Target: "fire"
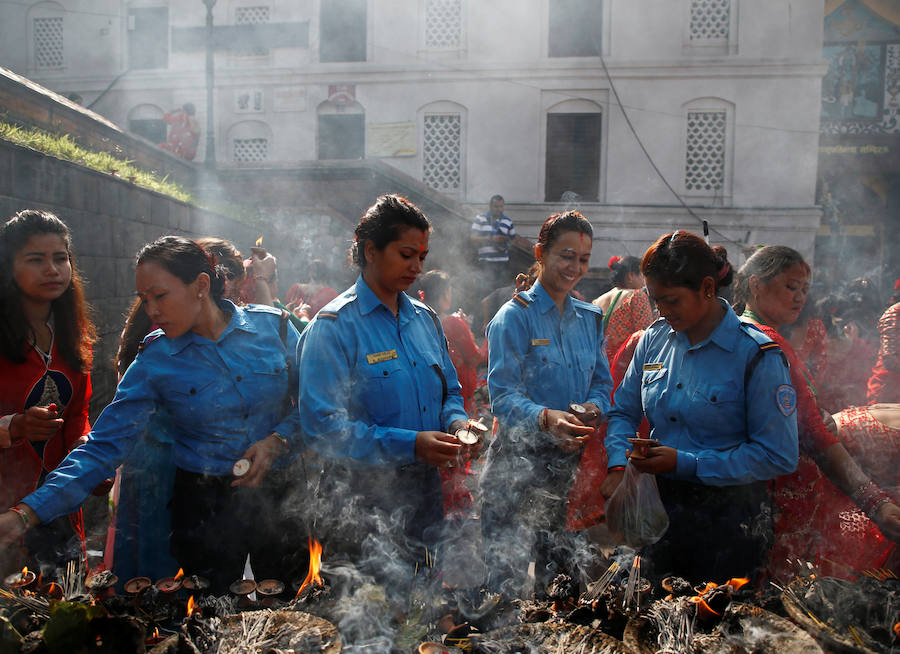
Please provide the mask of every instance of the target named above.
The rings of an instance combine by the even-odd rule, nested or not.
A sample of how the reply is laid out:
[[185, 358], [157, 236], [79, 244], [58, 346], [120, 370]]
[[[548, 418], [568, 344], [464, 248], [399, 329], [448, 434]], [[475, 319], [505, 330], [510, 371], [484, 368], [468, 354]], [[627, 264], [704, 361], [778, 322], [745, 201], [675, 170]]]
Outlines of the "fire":
[[256, 247], [261, 247], [263, 242], [263, 236], [259, 236], [256, 241], [255, 244]]
[[310, 562], [308, 574], [300, 586], [295, 597], [299, 597], [302, 592], [308, 585], [315, 584], [321, 587], [324, 587], [324, 582], [319, 573], [321, 562], [321, 557], [323, 549], [321, 544], [316, 540], [309, 536], [309, 542]]
[[23, 578], [27, 576], [29, 571], [28, 570], [27, 566], [26, 566], [22, 568], [21, 574]]
[[727, 585], [731, 586], [734, 591], [738, 590], [749, 582], [749, 578], [731, 578], [727, 583]]
[[187, 616], [190, 617], [194, 613], [195, 609], [195, 604], [194, 597], [195, 596], [191, 595], [187, 603]]
[[174, 577], [175, 582], [183, 577], [184, 577], [184, 572], [182, 568], [178, 568], [180, 569]]

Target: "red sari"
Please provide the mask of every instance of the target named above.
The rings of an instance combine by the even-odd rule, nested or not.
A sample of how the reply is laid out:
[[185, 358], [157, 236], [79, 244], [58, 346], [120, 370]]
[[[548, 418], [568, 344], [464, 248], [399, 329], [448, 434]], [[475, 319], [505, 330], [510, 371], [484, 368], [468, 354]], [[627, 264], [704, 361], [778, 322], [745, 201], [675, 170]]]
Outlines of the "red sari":
[[896, 303], [887, 309], [878, 321], [878, 328], [880, 336], [880, 344], [877, 361], [868, 380], [867, 397], [868, 405], [880, 402], [889, 403], [900, 403], [900, 303]]
[[797, 469], [794, 473], [776, 478], [773, 483], [773, 502], [775, 513], [775, 542], [770, 553], [769, 576], [785, 579], [794, 574], [794, 566], [787, 561], [801, 560], [816, 563], [823, 575], [854, 579], [851, 569], [859, 572], [884, 565], [891, 548], [878, 529], [855, 505], [850, 498], [824, 475], [813, 458], [830, 446], [841, 441], [827, 429], [820, 413], [816, 395], [816, 387], [808, 370], [785, 339], [773, 327], [756, 325], [782, 347], [791, 369], [791, 381], [797, 392], [797, 410], [800, 453]]

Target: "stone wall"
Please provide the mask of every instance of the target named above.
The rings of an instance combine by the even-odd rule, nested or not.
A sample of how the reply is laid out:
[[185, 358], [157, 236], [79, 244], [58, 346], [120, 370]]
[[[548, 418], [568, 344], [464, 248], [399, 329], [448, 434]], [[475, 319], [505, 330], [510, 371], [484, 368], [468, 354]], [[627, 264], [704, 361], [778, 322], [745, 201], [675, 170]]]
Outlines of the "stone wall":
[[116, 381], [112, 366], [124, 315], [134, 297], [134, 256], [143, 244], [165, 234], [181, 234], [189, 236], [215, 235], [243, 244], [253, 243], [260, 229], [136, 186], [130, 182], [18, 146], [0, 140], [0, 217], [6, 219], [19, 210], [33, 208], [53, 211], [72, 229], [75, 259], [87, 283], [86, 290], [100, 338], [94, 349], [92, 417], [96, 416], [112, 397]]

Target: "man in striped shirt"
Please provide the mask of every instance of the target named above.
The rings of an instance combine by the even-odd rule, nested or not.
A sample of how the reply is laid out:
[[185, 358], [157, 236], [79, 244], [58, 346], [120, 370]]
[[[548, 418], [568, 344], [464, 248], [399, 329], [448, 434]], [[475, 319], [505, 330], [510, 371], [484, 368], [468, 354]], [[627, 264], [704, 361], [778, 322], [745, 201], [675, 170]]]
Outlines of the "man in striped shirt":
[[471, 227], [470, 240], [478, 249], [478, 256], [479, 268], [483, 275], [482, 280], [487, 283], [487, 291], [507, 282], [509, 259], [509, 247], [516, 234], [514, 225], [511, 219], [503, 213], [505, 204], [503, 196], [495, 195], [491, 198], [489, 211], [476, 217]]

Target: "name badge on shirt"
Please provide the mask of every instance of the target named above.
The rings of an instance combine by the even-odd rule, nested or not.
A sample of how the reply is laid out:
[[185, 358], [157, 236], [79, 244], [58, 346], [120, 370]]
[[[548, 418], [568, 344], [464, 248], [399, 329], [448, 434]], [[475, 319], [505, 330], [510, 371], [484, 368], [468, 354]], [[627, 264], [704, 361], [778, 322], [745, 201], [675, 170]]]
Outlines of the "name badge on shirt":
[[531, 339], [531, 346], [550, 346], [550, 339], [543, 338], [541, 339]]
[[662, 363], [647, 363], [643, 365], [643, 371], [657, 371], [662, 369], [663, 365]]
[[371, 365], [398, 358], [397, 351], [393, 349], [385, 351], [366, 355], [367, 362]]

